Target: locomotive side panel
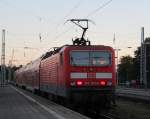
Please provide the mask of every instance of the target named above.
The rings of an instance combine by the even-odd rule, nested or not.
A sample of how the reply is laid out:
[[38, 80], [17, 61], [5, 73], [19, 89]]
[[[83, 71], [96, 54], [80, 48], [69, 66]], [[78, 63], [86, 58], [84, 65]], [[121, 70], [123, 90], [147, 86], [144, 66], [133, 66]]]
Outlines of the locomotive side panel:
[[40, 90], [44, 92], [48, 92], [55, 93], [56, 91], [56, 86], [54, 85], [57, 85], [57, 77], [56, 73], [57, 71], [57, 67], [56, 63], [57, 61], [56, 57], [51, 57], [46, 59], [42, 61], [41, 60], [40, 71]]
[[61, 50], [61, 51], [52, 56], [41, 61], [40, 72], [40, 89], [45, 92], [50, 93], [55, 95], [65, 97], [66, 99], [67, 95], [67, 89], [66, 82], [67, 78], [65, 74], [67, 73], [66, 71], [66, 67], [65, 65], [67, 61], [65, 58], [66, 57], [65, 54], [64, 50]]
[[58, 85], [57, 94], [60, 96], [67, 98], [68, 94], [67, 82], [66, 69], [66, 62], [69, 62], [65, 59], [66, 55], [65, 57], [65, 52], [63, 49], [62, 52], [59, 53], [59, 57], [58, 62], [59, 60], [58, 67]]

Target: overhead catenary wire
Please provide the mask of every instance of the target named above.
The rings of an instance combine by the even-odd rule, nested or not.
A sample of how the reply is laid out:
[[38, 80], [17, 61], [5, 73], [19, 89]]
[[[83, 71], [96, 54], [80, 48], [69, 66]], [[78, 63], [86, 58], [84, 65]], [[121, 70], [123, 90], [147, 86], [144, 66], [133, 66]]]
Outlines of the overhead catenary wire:
[[[38, 15], [30, 11], [29, 11], [26, 9], [19, 7], [15, 6], [14, 4], [10, 3], [10, 1], [5, 0], [1, 0], [0, 2], [1, 2], [6, 5], [8, 6], [6, 7], [10, 7], [17, 10], [21, 11], [25, 14], [29, 15], [37, 19], [40, 19], [42, 17], [40, 16]], [[44, 18], [42, 18], [42, 19], [43, 19]]]
[[[29, 9], [25, 9], [15, 5], [15, 4], [10, 1], [6, 0], [2, 0], [1, 2], [7, 7], [12, 8], [10, 9], [14, 9], [18, 11], [18, 10], [24, 12], [22, 13], [37, 19], [40, 23], [40, 26], [43, 20], [45, 21], [45, 19], [44, 19], [39, 15], [33, 12], [28, 10]], [[78, 2], [70, 9], [72, 10], [68, 10], [70, 11], [63, 17], [63, 20], [60, 21], [64, 21], [64, 18], [65, 19], [71, 15], [75, 10], [76, 9], [78, 8], [83, 1], [84, 0], [78, 0]], [[21, 36], [23, 35], [26, 36], [32, 36], [30, 35], [36, 36], [37, 34], [39, 41], [40, 39], [40, 43], [43, 39], [42, 33], [40, 30], [39, 33], [35, 34], [22, 34], [18, 33], [20, 34], [16, 33], [18, 34], [12, 33], [9, 32], [9, 35], [14, 36], [22, 35]], [[25, 56], [25, 52], [24, 50], [24, 54]], [[41, 25], [40, 28], [41, 30]]]
[[[106, 7], [106, 6], [112, 2], [112, 0], [110, 0], [101, 5], [97, 8], [91, 12], [85, 17], [84, 16], [85, 19], [90, 17], [96, 13], [100, 10]], [[60, 34], [55, 37], [55, 40], [67, 33], [72, 27], [69, 27], [69, 28]]]
[[[65, 20], [65, 19], [71, 15], [75, 10], [76, 9], [81, 5], [82, 0], [79, 0], [71, 9], [63, 18], [61, 21]], [[106, 6], [111, 2], [113, 1], [111, 0], [108, 1], [101, 5], [96, 9], [89, 13], [89, 14], [84, 18], [89, 17], [93, 15], [97, 12], [102, 9]], [[21, 9], [23, 12], [28, 13], [31, 15], [32, 15], [37, 18], [40, 22], [41, 24], [41, 20], [43, 20], [40, 16], [33, 14], [32, 13], [27, 11], [23, 9]], [[61, 33], [54, 37], [56, 38], [53, 39], [57, 39], [67, 33], [71, 28], [69, 27], [68, 29]], [[38, 35], [38, 36], [40, 40], [41, 43], [42, 39], [41, 31]], [[20, 9], [19, 8], [7, 2], [7, 3], [16, 9]], [[57, 27], [56, 25], [55, 30], [52, 31], [54, 31], [59, 28], [61, 24], [57, 24]]]
[[79, 0], [68, 13], [68, 14], [65, 15], [63, 19], [65, 19], [71, 15], [75, 10], [76, 9], [80, 6], [83, 1], [84, 0]]
[[[28, 10], [17, 7], [16, 6], [12, 4], [12, 5], [8, 3], [9, 5], [10, 6], [11, 6], [16, 9], [19, 10], [20, 10], [29, 15], [36, 18], [37, 19], [41, 22], [41, 19], [43, 22], [43, 18], [42, 17], [38, 15], [33, 13], [33, 12], [28, 11]], [[79, 0], [71, 9], [62, 19], [61, 21], [63, 21], [73, 14], [76, 9], [78, 9], [82, 2], [82, 0]], [[107, 2], [100, 7], [102, 8], [98, 8], [96, 9], [92, 12], [88, 14], [89, 16], [89, 17], [93, 15], [99, 11], [99, 10], [103, 8], [107, 5], [109, 1]], [[64, 31], [56, 36], [53, 40], [53, 41], [59, 38], [68, 32], [72, 27], [70, 27]], [[40, 32], [39, 34], [37, 34], [37, 35], [41, 41], [42, 39]], [[32, 35], [32, 34], [18, 34], [20, 35], [28, 36], [29, 35], [29, 36]], [[15, 34], [11, 34], [10, 32], [10, 34], [15, 36], [15, 35]], [[16, 36], [18, 36], [18, 35], [17, 33]], [[34, 35], [32, 36], [36, 35], [36, 34], [33, 34]], [[109, 0], [111, 1], [113, 0]]]
[[[29, 15], [37, 19], [40, 23], [40, 24], [41, 25], [41, 21], [45, 19], [41, 17], [41, 16], [34, 13], [26, 9], [19, 7], [16, 6], [9, 1], [5, 0], [2, 0], [1, 2], [6, 5], [8, 6], [6, 7], [10, 7], [17, 10], [21, 11], [25, 14]], [[38, 33], [38, 36], [41, 43], [42, 40], [42, 34], [40, 30], [40, 33]], [[40, 27], [41, 30], [41, 26]]]
[[[54, 29], [53, 31], [57, 30], [60, 26], [64, 24], [65, 23], [61, 23], [62, 20], [64, 22], [76, 9], [80, 6], [83, 1], [84, 0], [79, 0], [70, 10], [58, 23]], [[61, 36], [65, 34], [64, 33], [70, 30], [71, 28], [70, 27], [62, 33], [56, 36], [55, 35], [55, 39], [57, 39]]]
[[55, 40], [58, 39], [65, 34], [73, 28], [71, 27], [69, 27], [69, 28], [65, 30], [65, 31], [61, 33], [54, 37], [56, 38], [54, 38]]
[[85, 18], [86, 18], [90, 17], [96, 13], [100, 10], [104, 8], [114, 0], [110, 0], [101, 5], [96, 9], [89, 13]]
[[41, 23], [42, 25], [42, 21], [46, 21], [47, 20], [42, 17], [40, 16], [42, 15], [37, 15], [37, 14], [30, 11], [26, 9], [19, 7], [16, 6], [11, 3], [9, 2], [11, 1], [7, 2], [9, 1], [4, 1], [3, 3], [9, 6], [10, 7], [11, 7], [17, 10], [21, 10], [23, 13], [31, 16], [35, 18], [35, 20], [36, 18], [38, 22], [39, 21], [40, 26], [39, 30], [40, 29], [39, 33], [35, 36], [38, 36], [38, 38], [40, 42], [41, 43], [43, 39], [42, 35], [43, 35], [41, 30], [42, 28]]

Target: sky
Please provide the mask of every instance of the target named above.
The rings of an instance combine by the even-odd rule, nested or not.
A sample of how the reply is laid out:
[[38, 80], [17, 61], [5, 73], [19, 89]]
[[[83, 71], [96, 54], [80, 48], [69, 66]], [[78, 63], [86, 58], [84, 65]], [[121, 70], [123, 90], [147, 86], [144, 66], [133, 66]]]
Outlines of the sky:
[[[140, 44], [140, 37], [141, 27], [145, 27], [145, 37], [150, 37], [150, 0], [0, 0], [0, 39], [2, 36], [2, 29], [6, 29], [6, 65], [11, 60], [13, 48], [14, 50], [13, 64], [16, 65], [25, 64], [37, 58], [47, 51], [53, 47], [57, 47], [61, 46], [65, 44], [72, 44], [72, 38], [74, 38], [81, 35], [82, 30], [70, 22], [65, 23], [67, 19], [78, 18], [87, 18], [93, 21], [95, 24], [89, 22], [89, 28], [87, 32], [86, 37], [90, 40], [93, 45], [108, 45], [121, 50], [119, 52], [119, 57], [123, 56], [128, 55], [134, 56], [134, 52]], [[115, 44], [113, 43], [114, 35], [115, 33]], [[28, 46], [28, 49], [23, 48]], [[40, 40], [39, 36], [41, 36], [41, 40]], [[133, 47], [129, 48], [126, 47]], [[1, 55], [1, 49], [0, 52]]]

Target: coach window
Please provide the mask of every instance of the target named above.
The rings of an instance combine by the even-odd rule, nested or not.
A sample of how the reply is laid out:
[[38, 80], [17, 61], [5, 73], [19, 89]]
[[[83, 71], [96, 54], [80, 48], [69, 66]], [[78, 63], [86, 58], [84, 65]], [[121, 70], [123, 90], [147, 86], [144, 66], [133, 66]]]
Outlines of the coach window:
[[60, 63], [62, 66], [63, 62], [63, 53], [60, 53]]

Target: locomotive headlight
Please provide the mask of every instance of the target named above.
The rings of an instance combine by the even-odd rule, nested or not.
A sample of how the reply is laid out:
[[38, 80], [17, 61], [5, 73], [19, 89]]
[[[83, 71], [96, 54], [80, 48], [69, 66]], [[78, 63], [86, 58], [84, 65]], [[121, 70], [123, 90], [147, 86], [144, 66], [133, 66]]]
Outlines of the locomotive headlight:
[[76, 82], [74, 81], [72, 82], [70, 82], [71, 87], [72, 86], [76, 86]]
[[107, 86], [112, 86], [112, 81], [108, 81], [107, 84]]
[[84, 84], [82, 83], [84, 82], [80, 81], [75, 82], [77, 83], [77, 86], [82, 86]]
[[106, 81], [101, 80], [100, 82], [100, 86], [106, 86]]

